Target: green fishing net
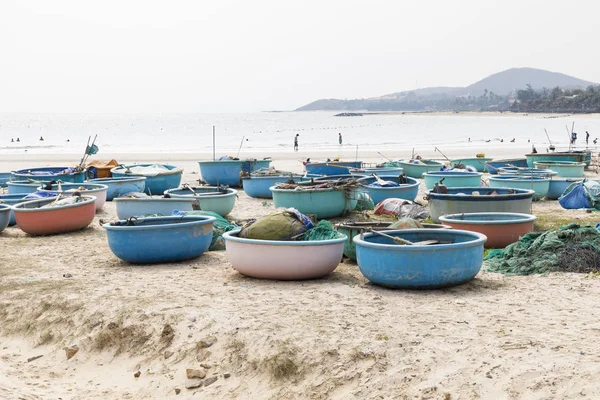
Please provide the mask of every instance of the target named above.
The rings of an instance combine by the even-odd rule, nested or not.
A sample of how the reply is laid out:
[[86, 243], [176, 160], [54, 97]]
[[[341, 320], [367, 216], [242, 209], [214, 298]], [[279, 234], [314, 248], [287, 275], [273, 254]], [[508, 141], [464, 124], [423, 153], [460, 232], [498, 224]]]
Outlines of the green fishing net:
[[221, 250], [225, 250], [225, 242], [222, 236], [224, 233], [238, 228], [235, 224], [232, 224], [224, 218], [218, 214], [213, 212], [207, 211], [199, 211], [191, 211], [185, 212], [185, 215], [190, 215], [211, 216], [216, 218], [216, 220], [213, 224], [213, 235], [209, 249], [210, 251]]
[[341, 238], [345, 235], [335, 230], [330, 222], [326, 220], [321, 220], [316, 226], [306, 231], [306, 232], [302, 237], [302, 241], [314, 241], [327, 240]]
[[503, 250], [491, 250], [485, 258], [485, 263], [488, 267], [487, 271], [502, 273], [508, 275], [521, 275], [542, 274], [552, 272], [574, 272], [587, 273], [600, 269], [600, 233], [596, 228], [589, 226], [582, 227], [574, 223], [553, 230], [529, 233]]

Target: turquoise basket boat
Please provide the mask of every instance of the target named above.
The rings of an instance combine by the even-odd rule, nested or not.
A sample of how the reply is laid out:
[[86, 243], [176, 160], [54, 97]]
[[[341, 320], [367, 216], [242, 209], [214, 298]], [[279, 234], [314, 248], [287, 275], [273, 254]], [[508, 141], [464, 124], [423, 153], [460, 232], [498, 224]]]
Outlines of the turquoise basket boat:
[[91, 179], [89, 182], [105, 185], [108, 187], [106, 197], [106, 201], [111, 201], [116, 198], [128, 193], [143, 193], [145, 189], [145, 185], [146, 177], [140, 176], [133, 176], [135, 177], [103, 178]]
[[522, 168], [524, 167], [502, 167], [497, 169], [499, 175], [510, 175], [531, 176], [550, 177], [558, 175], [556, 172], [549, 169], [530, 168], [528, 167]]
[[466, 166], [470, 166], [476, 169], [477, 172], [486, 172], [486, 166], [488, 162], [494, 160], [491, 158], [486, 158], [482, 157], [480, 158], [474, 157], [476, 158], [467, 158], [455, 159], [451, 160], [451, 165], [454, 167], [455, 164], [462, 164]]
[[552, 162], [533, 162], [536, 168], [544, 169], [548, 169], [556, 172], [558, 177], [567, 178], [580, 178], [584, 176], [585, 163], [560, 161], [556, 161]]
[[[369, 229], [380, 231], [393, 230], [398, 230], [388, 228], [393, 222], [352, 222], [343, 224], [336, 225], [335, 229], [346, 236], [347, 238], [344, 244], [344, 255], [352, 260], [356, 261], [356, 247], [353, 241], [353, 238], [360, 233], [364, 233]], [[451, 226], [439, 224], [420, 224], [425, 229], [452, 229]]]
[[36, 192], [38, 187], [40, 186], [41, 182], [37, 181], [7, 181], [8, 190], [8, 194], [21, 194], [25, 195]]
[[434, 193], [429, 191], [426, 197], [432, 221], [435, 223], [440, 223], [440, 216], [450, 214], [481, 212], [506, 212], [531, 214], [532, 208], [532, 200], [535, 192], [532, 190], [501, 188], [471, 187], [465, 187], [461, 188], [448, 188], [448, 193]]
[[550, 200], [557, 200], [563, 194], [567, 187], [574, 183], [583, 181], [582, 179], [570, 178], [552, 178], [549, 185], [548, 193], [546, 194], [546, 198]]
[[11, 215], [12, 209], [11, 205], [5, 204], [0, 204], [0, 232], [1, 232], [8, 227]]
[[378, 285], [391, 288], [422, 289], [433, 289], [459, 285], [473, 279], [481, 269], [483, 259], [485, 235], [479, 233], [459, 230], [433, 229], [408, 229], [406, 230], [385, 231], [387, 235], [415, 242], [434, 240], [441, 242], [440, 244], [424, 245], [397, 245], [392, 239], [373, 233], [366, 234], [362, 237], [358, 234], [354, 239], [357, 255], [357, 263], [362, 274], [370, 281]]
[[117, 257], [126, 262], [142, 264], [159, 263], [167, 263], [188, 260], [199, 256], [208, 250], [212, 240], [213, 224], [217, 218], [210, 216], [168, 216], [166, 217], [151, 217], [128, 221], [122, 220], [114, 224], [107, 224], [101, 225], [106, 231], [110, 249]]
[[296, 182], [300, 182], [311, 178], [305, 178], [301, 175], [297, 175], [291, 174], [293, 175], [265, 176], [251, 176], [242, 178], [242, 187], [247, 195], [254, 198], [265, 198], [269, 199], [272, 198], [272, 194], [270, 190], [270, 186], [274, 186], [278, 183], [283, 183], [291, 181]]
[[232, 211], [235, 205], [237, 197], [237, 191], [233, 189], [207, 186], [197, 187], [190, 187], [186, 187], [164, 191], [166, 195], [173, 199], [193, 199], [196, 201], [192, 205], [193, 209], [214, 212], [224, 217]]
[[401, 165], [406, 175], [413, 178], [421, 178], [424, 172], [435, 172], [440, 171], [443, 166], [443, 163], [438, 161], [432, 160], [399, 160], [401, 161], [395, 161]]
[[[414, 201], [417, 196], [420, 182], [416, 179], [408, 177], [405, 179], [409, 182], [398, 187], [376, 187], [368, 186], [376, 182], [375, 177], [364, 177], [360, 182], [375, 204], [377, 204], [386, 199], [391, 198], [396, 198]], [[379, 178], [386, 181], [398, 182], [398, 176], [384, 175], [378, 175]]]
[[430, 190], [434, 188], [435, 184], [440, 182], [443, 178], [443, 185], [449, 188], [454, 187], [466, 187], [479, 186], [481, 183], [481, 178], [483, 174], [480, 172], [471, 172], [449, 171], [439, 171], [437, 172], [428, 172], [423, 174], [423, 178], [427, 189]]
[[150, 167], [157, 164], [134, 164], [132, 165], [119, 166], [111, 169], [111, 173], [113, 177], [118, 178], [138, 176], [139, 177], [146, 177], [145, 186], [145, 193], [152, 195], [161, 195], [166, 190], [179, 187], [182, 177], [183, 169], [173, 165], [167, 164], [158, 164], [159, 165], [166, 168], [167, 171], [156, 173], [140, 173], [132, 172], [131, 169], [135, 167]]
[[535, 193], [533, 200], [538, 200], [546, 196], [548, 192], [551, 179], [546, 177], [526, 176], [511, 176], [507, 175], [505, 176], [499, 175], [501, 176], [491, 176], [489, 179], [489, 183], [490, 187], [495, 188], [503, 187], [505, 188], [522, 189], [533, 190]]
[[237, 187], [242, 187], [241, 174], [244, 172], [249, 174], [259, 169], [269, 168], [271, 160], [230, 160], [200, 161], [198, 162], [202, 179], [208, 184], [214, 186], [219, 186], [223, 185]]
[[592, 156], [591, 150], [584, 151], [574, 151], [546, 153], [538, 153], [526, 154], [527, 162], [529, 167], [533, 168], [535, 162], [561, 161], [574, 162], [582, 162], [589, 166], [591, 162]]
[[0, 172], [0, 187], [5, 187], [7, 186], [7, 182], [10, 181], [11, 177], [11, 173], [9, 172]]
[[528, 167], [526, 158], [516, 158], [512, 159], [494, 159], [486, 163], [486, 168], [488, 173], [493, 174], [493, 175], [498, 174], [498, 168], [517, 167]]
[[404, 171], [404, 169], [400, 167], [395, 167], [385, 168], [370, 168], [354, 169], [350, 169], [349, 171], [351, 175], [360, 177], [363, 176], [370, 176], [374, 173], [378, 175], [393, 175], [397, 176], [401, 175]]
[[333, 161], [329, 162], [323, 162], [307, 163], [305, 166], [306, 172], [310, 174], [325, 175], [327, 176], [332, 175], [349, 174], [350, 169], [360, 169], [362, 165], [362, 161]]
[[54, 180], [58, 181], [59, 180], [63, 182], [82, 183], [84, 182], [86, 175], [86, 170], [79, 171], [72, 167], [60, 166], [58, 167], [41, 167], [24, 169], [11, 172], [12, 180], [24, 180], [29, 179], [41, 182], [49, 182]]
[[340, 216], [356, 207], [358, 197], [358, 193], [354, 191], [347, 191], [338, 189], [330, 188], [303, 190], [283, 189], [279, 189], [274, 186], [270, 188], [273, 195], [273, 201], [276, 208], [282, 207], [287, 208], [292, 207], [304, 214], [314, 214], [319, 219], [335, 217]]

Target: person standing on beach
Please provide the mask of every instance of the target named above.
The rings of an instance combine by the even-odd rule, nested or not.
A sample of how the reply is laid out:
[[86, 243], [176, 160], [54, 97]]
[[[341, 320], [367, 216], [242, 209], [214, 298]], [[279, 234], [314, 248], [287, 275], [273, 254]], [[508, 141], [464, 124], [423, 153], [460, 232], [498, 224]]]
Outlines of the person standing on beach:
[[339, 144], [342, 145], [343, 139], [342, 140], [342, 135], [341, 133], [337, 134], [339, 135], [338, 141], [339, 139]]
[[294, 151], [298, 151], [298, 140], [299, 134], [296, 134], [295, 138], [294, 139]]
[[589, 143], [589, 139], [590, 135], [588, 131], [586, 131], [586, 145], [590, 144]]

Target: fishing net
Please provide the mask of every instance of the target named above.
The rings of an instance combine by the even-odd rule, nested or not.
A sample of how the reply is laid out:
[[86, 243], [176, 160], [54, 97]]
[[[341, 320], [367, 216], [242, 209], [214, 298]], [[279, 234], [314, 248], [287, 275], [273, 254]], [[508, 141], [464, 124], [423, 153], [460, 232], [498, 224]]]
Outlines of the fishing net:
[[344, 237], [343, 234], [335, 230], [330, 222], [326, 220], [321, 220], [316, 226], [306, 231], [300, 240], [307, 241], [318, 241], [325, 240], [336, 239]]
[[414, 219], [410, 218], [404, 218], [395, 222], [389, 226], [389, 229], [421, 229], [423, 228], [422, 224], [418, 221]]
[[402, 167], [401, 163], [399, 162], [393, 161], [389, 161], [381, 164], [381, 167], [386, 168], [395, 168]]
[[600, 269], [600, 232], [593, 227], [588, 226], [582, 227], [574, 223], [553, 230], [529, 233], [503, 250], [494, 250], [489, 252], [485, 258], [485, 263], [488, 267], [488, 271], [502, 273], [508, 275], [521, 275], [542, 274], [552, 272], [574, 272], [585, 273]]
[[209, 247], [209, 251], [225, 250], [225, 242], [223, 238], [224, 233], [238, 228], [238, 226], [229, 222], [224, 218], [218, 214], [210, 211], [192, 211], [184, 212], [176, 210], [171, 214], [174, 216], [211, 216], [216, 218], [216, 220], [213, 224], [213, 231], [211, 243]]
[[243, 227], [239, 234], [239, 237], [251, 239], [286, 241], [294, 239], [309, 229], [313, 227], [312, 221], [302, 213], [293, 208], [289, 208], [284, 210], [271, 213]]
[[364, 211], [373, 210], [375, 207], [375, 205], [369, 194], [365, 192], [359, 191], [357, 194], [357, 203], [355, 209], [355, 211]]

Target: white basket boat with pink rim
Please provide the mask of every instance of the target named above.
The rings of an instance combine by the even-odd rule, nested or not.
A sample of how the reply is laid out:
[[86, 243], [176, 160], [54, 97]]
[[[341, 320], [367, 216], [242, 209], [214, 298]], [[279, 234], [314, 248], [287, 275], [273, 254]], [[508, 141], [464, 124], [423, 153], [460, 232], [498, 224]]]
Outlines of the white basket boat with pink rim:
[[341, 261], [345, 242], [347, 238], [344, 234], [342, 238], [313, 241], [283, 241], [250, 239], [238, 237], [240, 230], [226, 232], [223, 236], [226, 242], [226, 250], [228, 259], [233, 268], [245, 275], [256, 278], [278, 280], [300, 280], [322, 278], [335, 270]]

